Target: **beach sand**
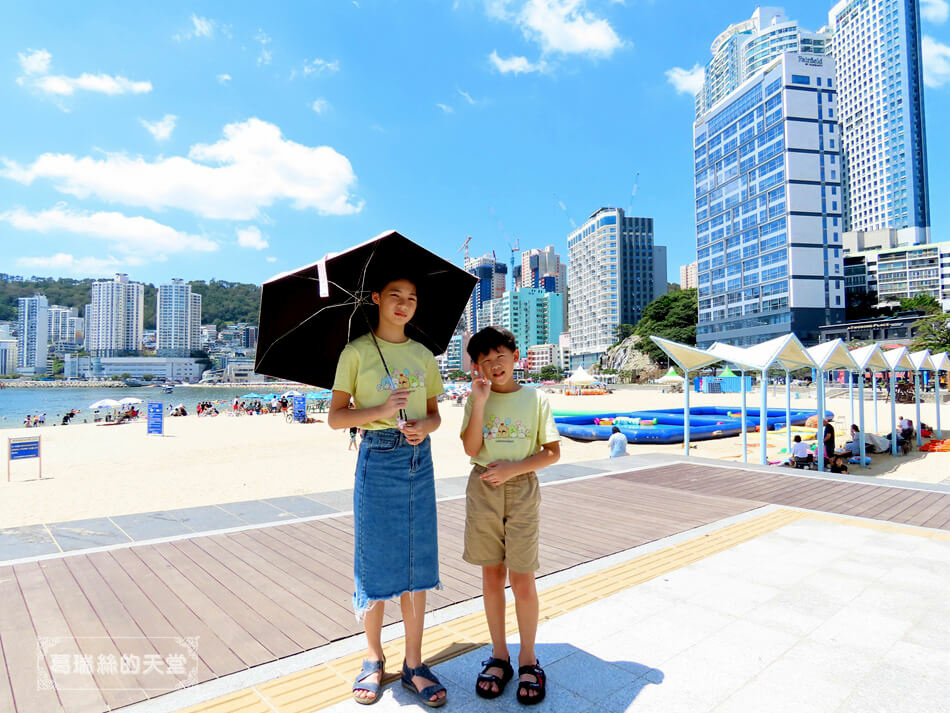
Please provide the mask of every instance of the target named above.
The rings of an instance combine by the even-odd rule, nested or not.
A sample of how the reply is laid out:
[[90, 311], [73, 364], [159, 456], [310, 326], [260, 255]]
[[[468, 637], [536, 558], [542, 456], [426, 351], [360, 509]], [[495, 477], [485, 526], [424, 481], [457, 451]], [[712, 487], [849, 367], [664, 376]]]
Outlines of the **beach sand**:
[[[86, 424], [36, 429], [10, 429], [3, 432], [9, 437], [42, 435], [43, 480], [37, 479], [37, 460], [13, 461], [11, 483], [0, 477], [0, 528], [348, 489], [352, 486], [356, 451], [349, 451], [346, 431], [333, 431], [325, 424], [289, 424], [279, 415], [203, 418], [193, 416], [165, 419], [165, 436], [147, 436], [145, 421], [117, 426]], [[642, 388], [621, 389], [607, 396], [570, 397], [559, 394], [549, 394], [554, 409], [620, 411], [683, 407], [683, 395]], [[852, 474], [936, 483], [950, 476], [950, 453], [924, 453], [915, 450], [907, 456], [874, 455], [871, 469], [852, 468]], [[466, 476], [471, 469], [458, 437], [463, 409], [450, 403], [441, 404], [442, 427], [432, 435], [436, 478]], [[606, 441], [584, 442], [561, 439], [561, 464], [607, 458]], [[741, 440], [737, 437], [696, 442], [691, 454], [741, 463]], [[835, 412], [839, 446], [844, 443], [851, 419], [847, 397], [828, 400], [828, 409]], [[713, 405], [739, 409], [738, 394], [692, 394], [692, 406]], [[627, 453], [683, 453], [683, 445], [630, 445]], [[784, 458], [785, 436], [769, 435], [769, 459]], [[748, 433], [749, 463], [759, 463], [759, 433]], [[880, 431], [887, 432], [890, 425], [890, 405], [878, 400]], [[924, 423], [935, 424], [935, 405], [931, 403], [920, 406]], [[768, 402], [769, 408], [785, 408], [784, 391], [781, 386]], [[813, 395], [793, 399], [793, 408], [817, 408]], [[897, 413], [916, 421], [914, 405], [899, 404]], [[756, 392], [748, 396], [748, 410], [758, 410], [760, 396]], [[872, 403], [866, 400], [866, 426], [873, 431]], [[950, 420], [950, 409], [945, 406], [941, 416]], [[944, 432], [950, 437], [949, 421]]]

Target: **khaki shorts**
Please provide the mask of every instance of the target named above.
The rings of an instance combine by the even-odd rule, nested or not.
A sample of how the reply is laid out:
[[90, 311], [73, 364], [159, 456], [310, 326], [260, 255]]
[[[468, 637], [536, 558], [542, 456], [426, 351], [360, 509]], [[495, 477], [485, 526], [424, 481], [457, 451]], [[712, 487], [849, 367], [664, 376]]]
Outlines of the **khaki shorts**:
[[470, 475], [466, 491], [466, 512], [463, 559], [468, 563], [480, 566], [494, 566], [503, 563], [509, 570], [520, 573], [530, 573], [540, 569], [538, 557], [540, 492], [536, 472], [529, 472], [516, 476], [499, 486], [492, 486], [478, 477], [488, 469], [476, 464]]

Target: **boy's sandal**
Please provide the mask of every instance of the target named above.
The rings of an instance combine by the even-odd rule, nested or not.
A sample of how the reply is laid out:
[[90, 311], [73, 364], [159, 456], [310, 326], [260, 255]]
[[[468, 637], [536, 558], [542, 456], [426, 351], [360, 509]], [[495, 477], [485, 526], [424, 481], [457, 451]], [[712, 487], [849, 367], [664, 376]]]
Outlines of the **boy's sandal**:
[[[536, 677], [536, 682], [523, 681], [519, 681], [517, 693], [517, 699], [519, 703], [526, 705], [534, 705], [539, 703], [544, 699], [546, 692], [546, 676], [538, 661], [535, 665], [520, 666], [518, 670], [518, 675], [531, 674]], [[528, 695], [530, 691], [535, 691], [536, 695], [532, 696]]]
[[[482, 662], [483, 668], [482, 672], [478, 674], [476, 685], [476, 694], [483, 698], [490, 699], [494, 699], [502, 694], [507, 684], [514, 677], [514, 671], [509, 660], [504, 660], [493, 657]], [[500, 668], [503, 672], [502, 677], [487, 673], [489, 668]], [[493, 684], [499, 689], [494, 692], [490, 687], [484, 688], [478, 684], [484, 683]]]
[[[384, 674], [385, 659], [377, 661], [363, 660], [361, 669], [355, 680], [352, 690], [354, 699], [360, 704], [367, 705], [376, 703], [379, 698], [380, 687]], [[356, 695], [358, 691], [364, 691], [374, 694], [370, 697], [363, 697]], [[378, 673], [380, 682], [366, 681]]]
[[[426, 664], [422, 663], [418, 667], [409, 669], [404, 659], [401, 680], [403, 687], [412, 692], [419, 697], [421, 702], [428, 707], [436, 708], [444, 705], [447, 701], [447, 696], [434, 700], [430, 700], [433, 696], [442, 691], [446, 691], [445, 687], [441, 685], [439, 680]], [[433, 685], [428, 686], [420, 691], [412, 681], [413, 676], [416, 676], [433, 681]]]

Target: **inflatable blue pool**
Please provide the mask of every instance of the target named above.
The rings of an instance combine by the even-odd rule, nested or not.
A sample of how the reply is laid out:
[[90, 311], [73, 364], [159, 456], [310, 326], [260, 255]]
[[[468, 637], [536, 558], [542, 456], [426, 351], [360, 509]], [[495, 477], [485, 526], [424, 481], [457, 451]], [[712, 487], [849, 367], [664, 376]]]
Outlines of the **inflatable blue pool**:
[[[579, 440], [607, 440], [611, 434], [613, 425], [617, 426], [630, 443], [679, 443], [684, 441], [684, 409], [657, 409], [659, 410], [610, 413], [554, 413], [555, 421], [560, 435]], [[700, 407], [690, 408], [690, 441], [701, 440], [739, 435], [741, 431], [740, 408], [710, 407]], [[767, 411], [766, 430], [786, 427], [786, 409], [771, 408]], [[796, 409], [790, 412], [791, 425], [802, 425], [817, 411]], [[760, 424], [760, 413], [758, 408], [747, 408], [746, 431], [755, 431]], [[598, 425], [594, 419], [609, 419], [615, 422], [608, 425]], [[827, 415], [832, 418], [834, 414], [828, 410]]]

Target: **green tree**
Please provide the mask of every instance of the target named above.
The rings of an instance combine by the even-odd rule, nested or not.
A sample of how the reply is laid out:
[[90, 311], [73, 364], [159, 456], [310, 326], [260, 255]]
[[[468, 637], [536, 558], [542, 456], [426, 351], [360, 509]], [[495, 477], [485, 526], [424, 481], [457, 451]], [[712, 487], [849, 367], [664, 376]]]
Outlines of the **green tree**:
[[648, 337], [657, 336], [690, 345], [696, 345], [696, 326], [698, 319], [698, 305], [697, 290], [692, 288], [665, 294], [648, 304], [635, 328], [634, 333], [642, 338], [636, 347], [645, 353], [655, 362], [659, 362], [665, 358], [665, 353]]
[[938, 314], [942, 312], [940, 304], [931, 294], [919, 293], [913, 297], [900, 299], [900, 306], [901, 310], [918, 310], [922, 311], [926, 314]]
[[635, 329], [634, 325], [623, 323], [625, 324], [619, 324], [614, 328], [615, 344], [619, 343], [633, 334]]
[[894, 311], [889, 308], [878, 307], [878, 293], [874, 291], [860, 291], [848, 294], [846, 298], [846, 321], [853, 321], [871, 319], [888, 316]]
[[550, 364], [541, 368], [540, 375], [540, 379], [543, 381], [555, 381], [561, 379], [561, 370], [555, 366]]
[[451, 381], [463, 381], [468, 379], [468, 375], [463, 371], [457, 369], [450, 372], [446, 377]]
[[944, 351], [950, 351], [950, 315], [942, 314], [923, 318], [915, 322], [913, 326], [916, 330], [913, 345], [915, 349], [928, 349], [933, 353], [938, 353]]

